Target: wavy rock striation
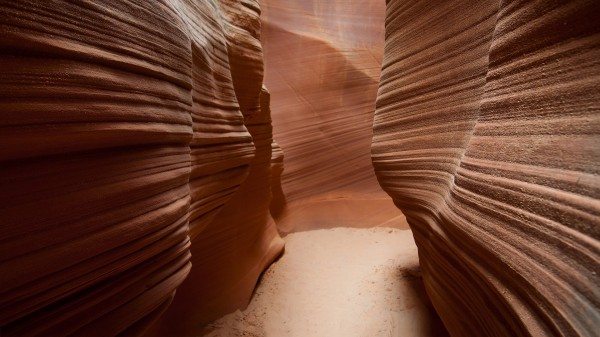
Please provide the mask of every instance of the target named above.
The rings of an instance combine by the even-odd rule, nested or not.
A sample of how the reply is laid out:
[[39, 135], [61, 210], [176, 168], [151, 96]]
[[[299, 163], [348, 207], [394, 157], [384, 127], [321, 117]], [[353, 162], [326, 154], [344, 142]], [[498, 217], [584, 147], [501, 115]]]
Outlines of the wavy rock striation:
[[223, 309], [222, 303], [240, 304], [249, 294], [261, 270], [282, 250], [282, 243], [269, 216], [271, 148], [271, 130], [268, 109], [260, 106], [262, 79], [262, 56], [260, 50], [258, 8], [256, 2], [164, 0], [160, 1], [74, 2], [3, 2], [0, 6], [2, 38], [0, 42], [0, 126], [0, 202], [0, 323], [2, 336], [127, 336], [140, 334], [169, 306], [176, 289], [190, 272], [190, 249], [194, 267], [175, 303], [185, 302], [185, 296], [196, 294], [201, 301], [189, 317], [197, 318], [198, 313]]
[[282, 192], [275, 195], [273, 213], [280, 231], [285, 233], [304, 230], [341, 226], [370, 227], [385, 224], [389, 227], [407, 227], [403, 217], [377, 183], [370, 159], [370, 148], [372, 132], [372, 118], [383, 49], [383, 22], [385, 5], [383, 1], [295, 1], [262, 0], [263, 44], [265, 51], [265, 82], [272, 93], [273, 126], [276, 140], [285, 153], [285, 168], [281, 177]]
[[389, 0], [387, 6], [385, 54], [374, 123], [372, 158], [379, 181], [406, 216], [415, 236], [427, 291], [452, 336], [596, 336], [600, 325], [600, 279], [598, 274], [600, 257], [600, 179], [599, 175], [600, 150], [600, 5], [593, 1], [550, 2], [534, 1], [453, 1], [435, 4], [425, 1], [410, 2]]

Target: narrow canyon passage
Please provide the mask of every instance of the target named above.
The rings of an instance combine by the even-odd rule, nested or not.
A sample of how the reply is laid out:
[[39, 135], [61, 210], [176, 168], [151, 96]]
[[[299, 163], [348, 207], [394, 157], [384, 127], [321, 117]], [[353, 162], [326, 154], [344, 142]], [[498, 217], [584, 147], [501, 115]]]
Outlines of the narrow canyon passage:
[[260, 102], [270, 106], [274, 142], [272, 158], [284, 170], [278, 175], [274, 170], [273, 193], [270, 210], [285, 244], [284, 254], [265, 271], [247, 307], [209, 323], [204, 332], [205, 336], [299, 336], [355, 336], [438, 336], [444, 330], [432, 307], [426, 307], [427, 299], [419, 273], [417, 250], [405, 218], [377, 183], [370, 156], [373, 115], [383, 47], [384, 2], [362, 1], [327, 3], [316, 1], [265, 1], [261, 2], [261, 37], [265, 66], [264, 82], [271, 100]]
[[0, 337], [435, 337], [599, 337], [600, 314], [600, 0], [151, 0], [0, 1]]
[[322, 2], [309, 0], [278, 1], [262, 0], [261, 5], [261, 37], [265, 66], [264, 84], [271, 94], [269, 103], [273, 129], [275, 163], [284, 170], [275, 177], [271, 213], [285, 243], [284, 255], [267, 269], [247, 308], [209, 323], [205, 336], [346, 336], [353, 337], [380, 336], [441, 336], [444, 329], [432, 308], [426, 306], [427, 300], [419, 273], [417, 250], [405, 218], [378, 184], [371, 162], [372, 122], [383, 50], [385, 3], [381, 1]]
[[294, 233], [285, 237], [286, 247], [284, 255], [265, 271], [249, 305], [246, 309], [230, 314], [208, 325], [205, 329], [203, 336], [211, 337], [266, 336], [312, 337], [333, 336], [356, 337], [437, 337], [447, 336], [442, 324], [428, 301], [419, 272], [417, 249], [410, 231], [382, 227], [370, 229], [350, 228], [323, 229]]

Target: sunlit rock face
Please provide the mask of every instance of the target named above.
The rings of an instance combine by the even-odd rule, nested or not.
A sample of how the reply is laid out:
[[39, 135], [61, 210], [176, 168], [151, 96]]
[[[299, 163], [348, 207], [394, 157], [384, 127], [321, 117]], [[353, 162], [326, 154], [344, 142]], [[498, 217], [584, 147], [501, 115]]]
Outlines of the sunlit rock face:
[[372, 157], [379, 181], [406, 216], [415, 236], [427, 291], [452, 336], [597, 336], [600, 320], [600, 279], [598, 274], [600, 257], [600, 177], [600, 104], [600, 5], [593, 1], [574, 1], [559, 3], [540, 1], [453, 1], [442, 2], [389, 0], [387, 4], [385, 53], [375, 115]]
[[271, 93], [271, 105], [274, 135], [285, 156], [285, 165], [281, 178], [281, 193], [274, 195], [273, 215], [280, 230], [284, 233], [311, 229], [341, 226], [368, 227], [383, 225], [394, 227], [406, 227], [404, 218], [377, 184], [370, 158], [370, 146], [372, 135], [372, 121], [383, 50], [385, 1], [363, 1], [261, 0], [262, 16], [262, 37], [265, 59], [265, 82]]
[[208, 319], [233, 306], [239, 306], [248, 297], [260, 272], [282, 250], [282, 243], [269, 216], [271, 149], [271, 127], [268, 107], [261, 107], [262, 57], [258, 34], [260, 27], [257, 2], [166, 0], [162, 1], [64, 2], [3, 2], [0, 6], [1, 21], [0, 56], [1, 77], [0, 142], [0, 251], [0, 323], [2, 336], [129, 336], [141, 333], [167, 309], [179, 285], [188, 277], [175, 298], [173, 311], [185, 307], [187, 319]]

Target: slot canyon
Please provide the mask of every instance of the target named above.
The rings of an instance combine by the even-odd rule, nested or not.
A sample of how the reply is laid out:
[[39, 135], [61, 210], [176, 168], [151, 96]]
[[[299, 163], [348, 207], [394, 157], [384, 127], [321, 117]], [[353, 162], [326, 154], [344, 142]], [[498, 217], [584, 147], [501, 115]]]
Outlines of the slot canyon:
[[441, 0], [0, 0], [0, 337], [42, 336], [237, 337], [372, 337], [536, 337], [541, 336], [600, 337], [600, 2], [593, 0]]

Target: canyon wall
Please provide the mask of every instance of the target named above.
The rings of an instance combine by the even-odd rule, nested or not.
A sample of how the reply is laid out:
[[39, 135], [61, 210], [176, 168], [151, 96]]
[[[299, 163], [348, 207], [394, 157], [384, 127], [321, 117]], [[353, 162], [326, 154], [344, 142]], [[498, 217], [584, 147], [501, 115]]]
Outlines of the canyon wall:
[[[169, 313], [185, 310], [185, 316], [170, 322], [182, 329], [215, 317], [234, 306], [244, 305], [262, 269], [281, 252], [283, 244], [269, 215], [271, 151], [271, 131], [269, 109], [261, 104], [267, 94], [262, 88], [262, 55], [259, 39], [259, 8], [255, 1], [130, 1], [111, 2], [21, 1], [1, 2], [0, 76], [0, 121], [2, 128], [0, 135], [0, 251], [0, 324], [2, 336], [128, 336], [140, 334], [166, 310], [186, 276]], [[172, 329], [166, 323], [160, 329]]]
[[372, 159], [380, 183], [407, 217], [419, 249], [420, 262], [427, 291], [452, 336], [597, 336], [600, 319], [600, 219], [600, 4], [596, 1], [447, 1], [441, 2], [388, 0], [386, 14], [385, 53], [374, 121]]
[[281, 232], [285, 233], [304, 230], [342, 226], [359, 227], [386, 226], [407, 228], [404, 218], [378, 184], [374, 174], [370, 158], [370, 147], [372, 135], [372, 120], [383, 51], [385, 2], [367, 0], [351, 1], [261, 0], [262, 16], [262, 39], [265, 57], [265, 82], [272, 94], [271, 103], [274, 135], [285, 156], [285, 166], [281, 178], [282, 190], [274, 195], [273, 215]]

